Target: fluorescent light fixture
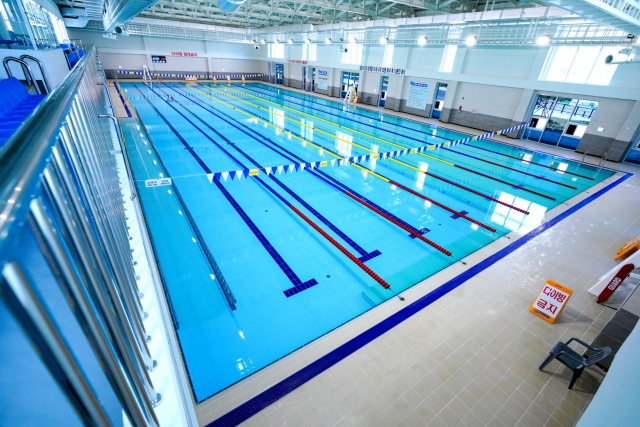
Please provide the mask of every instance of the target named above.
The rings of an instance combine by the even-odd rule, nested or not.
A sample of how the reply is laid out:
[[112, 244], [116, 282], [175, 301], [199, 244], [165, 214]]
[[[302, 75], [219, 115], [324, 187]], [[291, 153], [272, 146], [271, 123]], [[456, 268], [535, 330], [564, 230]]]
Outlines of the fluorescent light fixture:
[[474, 46], [477, 42], [477, 37], [472, 35], [471, 35], [467, 37], [465, 42], [467, 46]]
[[427, 38], [423, 36], [422, 36], [418, 38], [417, 43], [422, 46], [426, 44], [427, 42]]
[[536, 40], [536, 44], [542, 46], [548, 45], [549, 44], [551, 39], [549, 35], [540, 35]]
[[332, 43], [332, 39], [328, 37], [328, 38], [325, 39], [325, 43], [327, 44], [331, 44]]
[[357, 43], [357, 39], [355, 37], [351, 37], [349, 40], [350, 45], [351, 44], [355, 44]]
[[311, 44], [311, 41], [308, 37], [305, 41], [306, 44]]
[[384, 37], [380, 37], [379, 42], [380, 44], [384, 45], [388, 43], [388, 38], [383, 36]]
[[289, 39], [288, 42], [288, 44], [293, 44], [294, 40], [293, 42], [293, 39]]

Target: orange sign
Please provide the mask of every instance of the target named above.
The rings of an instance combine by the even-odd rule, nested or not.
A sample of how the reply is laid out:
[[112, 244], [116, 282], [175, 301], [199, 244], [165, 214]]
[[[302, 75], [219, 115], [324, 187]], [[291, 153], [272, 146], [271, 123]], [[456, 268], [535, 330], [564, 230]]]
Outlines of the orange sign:
[[531, 306], [529, 311], [547, 321], [550, 323], [554, 323], [555, 319], [559, 316], [573, 292], [572, 290], [561, 285], [551, 280], [547, 280], [545, 284]]

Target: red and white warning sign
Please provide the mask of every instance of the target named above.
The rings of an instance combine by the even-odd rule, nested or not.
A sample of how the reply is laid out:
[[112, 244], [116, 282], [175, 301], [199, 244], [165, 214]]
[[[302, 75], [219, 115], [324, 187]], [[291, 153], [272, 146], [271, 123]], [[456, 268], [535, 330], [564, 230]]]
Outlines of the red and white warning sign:
[[551, 323], [553, 323], [559, 315], [566, 304], [573, 291], [551, 280], [547, 280], [547, 281], [529, 309], [529, 311], [538, 316]]

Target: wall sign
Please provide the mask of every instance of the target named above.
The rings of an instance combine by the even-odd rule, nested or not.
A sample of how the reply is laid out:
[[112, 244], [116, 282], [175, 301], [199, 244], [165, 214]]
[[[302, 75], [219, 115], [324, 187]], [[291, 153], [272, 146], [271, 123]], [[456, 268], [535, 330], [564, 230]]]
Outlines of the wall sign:
[[406, 73], [406, 69], [395, 68], [385, 67], [365, 66], [361, 65], [360, 67], [360, 71], [364, 71], [389, 74], [394, 74], [403, 75]]
[[186, 57], [196, 57], [199, 55], [195, 52], [181, 52], [177, 51], [175, 52], [171, 52], [172, 57], [173, 56]]
[[324, 90], [328, 90], [328, 80], [329, 72], [326, 70], [317, 70], [318, 74], [318, 80], [317, 85], [318, 89]]
[[296, 60], [288, 59], [289, 64], [290, 63], [297, 64], [301, 64], [305, 65], [309, 63], [308, 62], [307, 60]]
[[166, 56], [152, 56], [152, 62], [155, 63], [166, 63]]
[[406, 104], [407, 107], [423, 110], [425, 109], [427, 104], [429, 91], [429, 84], [411, 81], [410, 80], [410, 84]]
[[559, 316], [562, 310], [566, 304], [573, 291], [551, 280], [547, 280], [545, 284], [534, 302], [530, 307], [529, 311], [550, 323], [554, 323], [555, 319]]
[[171, 185], [173, 183], [172, 182], [171, 178], [162, 178], [160, 179], [151, 179], [145, 180], [145, 186], [148, 188]]

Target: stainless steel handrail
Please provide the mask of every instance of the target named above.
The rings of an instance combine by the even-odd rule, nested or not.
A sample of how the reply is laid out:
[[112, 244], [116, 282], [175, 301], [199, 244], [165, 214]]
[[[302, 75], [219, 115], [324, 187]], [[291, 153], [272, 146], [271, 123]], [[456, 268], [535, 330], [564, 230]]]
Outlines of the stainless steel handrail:
[[20, 64], [22, 68], [26, 80], [31, 82], [32, 85], [38, 94], [42, 94], [38, 86], [33, 72], [28, 64], [24, 60], [13, 57], [4, 57], [3, 64], [8, 77], [12, 77], [13, 76], [8, 62], [16, 62]]
[[[153, 408], [161, 402], [162, 396], [154, 390], [148, 372], [158, 365], [149, 354], [134, 270], [119, 183], [111, 153], [114, 143], [111, 133], [100, 115], [108, 112], [107, 93], [102, 92], [96, 85], [102, 78], [97, 69], [95, 48], [91, 48], [67, 77], [37, 108], [0, 150], [0, 268], [15, 265], [12, 279], [15, 283], [26, 282], [19, 277], [20, 254], [14, 251], [25, 227], [30, 227], [38, 238], [40, 251], [68, 301], [79, 325], [86, 336], [129, 421], [137, 427], [158, 427], [159, 423]], [[85, 387], [71, 368], [64, 371], [53, 365], [48, 365], [78, 415], [82, 417], [85, 425], [111, 425], [87, 399], [92, 399], [90, 387]], [[40, 333], [52, 345], [57, 342], [62, 352], [73, 358], [74, 348], [63, 340], [55, 340], [56, 335], [49, 328]], [[29, 319], [19, 314], [32, 303], [20, 299], [19, 307], [11, 307], [20, 325], [28, 332]], [[67, 393], [71, 381], [84, 395], [77, 398], [77, 392]], [[46, 304], [36, 301], [45, 309], [37, 311], [46, 314]], [[33, 294], [45, 302], [48, 296]], [[36, 285], [41, 278], [33, 278]]]
[[25, 59], [28, 59], [34, 61], [38, 66], [41, 73], [43, 82], [45, 86], [47, 93], [51, 93], [51, 88], [50, 86], [43, 67], [41, 61], [36, 58], [32, 56], [28, 55], [24, 54], [26, 55], [21, 55], [19, 59], [26, 62]]

